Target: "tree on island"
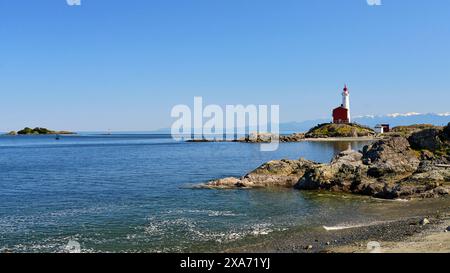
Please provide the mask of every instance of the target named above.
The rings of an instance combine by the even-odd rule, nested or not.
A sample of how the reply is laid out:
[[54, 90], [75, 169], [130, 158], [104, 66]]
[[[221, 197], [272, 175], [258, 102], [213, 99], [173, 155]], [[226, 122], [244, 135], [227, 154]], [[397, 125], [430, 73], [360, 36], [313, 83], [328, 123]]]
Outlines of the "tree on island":
[[37, 127], [33, 129], [29, 128], [30, 127], [25, 127], [25, 128], [17, 132], [18, 135], [37, 135], [56, 134], [74, 134], [74, 133], [66, 131], [55, 131], [47, 129], [48, 128]]

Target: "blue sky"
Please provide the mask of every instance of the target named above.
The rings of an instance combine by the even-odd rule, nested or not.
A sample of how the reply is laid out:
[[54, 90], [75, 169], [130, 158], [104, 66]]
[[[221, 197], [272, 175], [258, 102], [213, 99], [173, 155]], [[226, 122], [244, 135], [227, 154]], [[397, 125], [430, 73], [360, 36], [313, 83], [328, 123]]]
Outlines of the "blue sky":
[[26, 126], [43, 126], [55, 129], [80, 130], [150, 130], [171, 126], [170, 109], [177, 104], [193, 104], [193, 96], [202, 96], [206, 104], [279, 104], [282, 122], [330, 117], [331, 108], [340, 104], [340, 92], [345, 83], [349, 84], [353, 115], [384, 114], [395, 112], [450, 112], [450, 0], [382, 0], [382, 6], [370, 6], [363, 0], [131, 0], [82, 0], [82, 6], [68, 6], [65, 0], [40, 1], [0, 0], [0, 131], [16, 130]]

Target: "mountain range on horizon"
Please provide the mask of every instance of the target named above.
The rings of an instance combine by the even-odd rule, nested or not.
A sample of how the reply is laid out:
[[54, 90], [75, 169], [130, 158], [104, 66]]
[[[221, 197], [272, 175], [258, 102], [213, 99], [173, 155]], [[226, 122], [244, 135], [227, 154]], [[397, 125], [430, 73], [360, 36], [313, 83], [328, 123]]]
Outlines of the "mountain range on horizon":
[[[431, 124], [437, 126], [444, 126], [450, 123], [450, 112], [444, 113], [428, 113], [424, 114], [415, 112], [411, 112], [407, 113], [395, 113], [384, 115], [368, 115], [356, 116], [352, 118], [352, 122], [374, 128], [378, 124], [389, 124], [391, 128], [398, 126], [404, 126], [416, 124]], [[321, 119], [308, 120], [302, 121], [284, 122], [280, 123], [279, 128], [280, 132], [286, 134], [286, 133], [305, 132], [319, 124], [327, 123], [331, 123], [331, 117], [328, 119], [323, 118]], [[171, 134], [171, 128], [162, 128], [157, 130], [141, 131], [114, 131], [117, 132], [149, 133], [160, 134]], [[97, 133], [101, 132], [107, 134], [113, 133], [110, 131], [88, 131], [92, 133]], [[0, 132], [0, 134], [3, 134], [8, 132]], [[245, 129], [248, 133], [248, 128]], [[78, 131], [81, 132], [88, 132], [86, 131]]]
[[[442, 126], [447, 125], [450, 121], [450, 113], [429, 113], [425, 114], [414, 112], [408, 113], [396, 113], [384, 115], [366, 115], [353, 117], [353, 122], [371, 127], [374, 127], [378, 124], [388, 124], [392, 127], [399, 126], [403, 126], [415, 124], [432, 124], [438, 126]], [[331, 118], [329, 119], [324, 119], [310, 120], [299, 122], [294, 122], [280, 123], [280, 131], [283, 132], [289, 131], [304, 132], [317, 125], [323, 123], [331, 122]]]
[[[426, 113], [426, 114], [414, 112], [410, 112], [408, 113], [395, 113], [384, 115], [366, 115], [353, 117], [352, 122], [371, 127], [374, 127], [378, 124], [389, 124], [391, 127], [402, 126], [417, 124], [430, 124], [438, 126], [442, 126], [447, 125], [450, 121], [450, 112], [444, 113]], [[280, 132], [284, 133], [299, 132], [305, 132], [319, 124], [331, 122], [331, 117], [328, 119], [318, 119], [295, 122], [286, 122], [280, 123]], [[160, 133], [170, 133], [170, 128], [164, 128], [153, 132]]]

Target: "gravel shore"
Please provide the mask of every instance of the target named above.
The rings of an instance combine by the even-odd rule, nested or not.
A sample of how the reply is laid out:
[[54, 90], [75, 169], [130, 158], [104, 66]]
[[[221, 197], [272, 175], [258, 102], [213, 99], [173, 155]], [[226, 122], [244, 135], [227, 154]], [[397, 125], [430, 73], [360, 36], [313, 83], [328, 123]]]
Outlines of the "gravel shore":
[[[365, 226], [351, 227], [333, 230], [327, 230], [323, 227], [312, 231], [291, 231], [287, 234], [285, 233], [272, 236], [271, 238], [259, 243], [243, 247], [225, 250], [225, 252], [264, 253], [356, 253], [379, 252], [433, 252], [443, 252], [450, 253], [450, 232], [445, 232], [450, 224], [450, 209], [445, 213], [437, 212], [430, 216], [416, 217], [381, 223], [377, 223]], [[422, 222], [425, 218], [430, 222], [426, 224]]]

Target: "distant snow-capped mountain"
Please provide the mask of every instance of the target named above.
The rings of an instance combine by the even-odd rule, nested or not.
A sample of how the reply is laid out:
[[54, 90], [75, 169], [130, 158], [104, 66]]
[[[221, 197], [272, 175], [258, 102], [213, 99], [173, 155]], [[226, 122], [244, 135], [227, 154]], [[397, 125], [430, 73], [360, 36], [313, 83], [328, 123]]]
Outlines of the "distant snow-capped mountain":
[[381, 123], [387, 123], [391, 125], [391, 127], [404, 125], [419, 124], [431, 124], [439, 126], [444, 126], [450, 122], [450, 113], [432, 113], [424, 114], [413, 112], [408, 113], [396, 113], [390, 114], [383, 116], [367, 116], [355, 117], [354, 121], [358, 123], [370, 126], [374, 126]]
[[[413, 112], [408, 113], [395, 113], [384, 115], [367, 115], [354, 117], [352, 121], [364, 125], [371, 127], [374, 127], [378, 124], [388, 123], [392, 127], [405, 125], [420, 124], [431, 124], [439, 126], [447, 125], [450, 121], [450, 112], [444, 113], [432, 113], [424, 114]], [[299, 122], [292, 122], [280, 123], [280, 132], [282, 133], [305, 132], [319, 124], [331, 122], [331, 118], [329, 119], [322, 119], [310, 120]], [[170, 128], [164, 128], [152, 133], [170, 133]]]
[[[357, 116], [353, 118], [353, 122], [354, 122], [371, 127], [373, 127], [378, 124], [385, 123], [390, 124], [391, 127], [406, 125], [419, 124], [431, 124], [439, 126], [447, 125], [450, 121], [450, 112], [444, 113], [433, 113], [423, 114], [415, 112], [411, 112], [409, 113], [395, 113], [384, 115], [371, 115]], [[303, 132], [308, 130], [318, 124], [329, 122], [332, 120], [330, 119], [319, 119], [313, 120], [298, 122], [280, 123], [280, 131], [285, 132]]]

